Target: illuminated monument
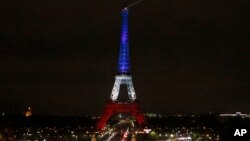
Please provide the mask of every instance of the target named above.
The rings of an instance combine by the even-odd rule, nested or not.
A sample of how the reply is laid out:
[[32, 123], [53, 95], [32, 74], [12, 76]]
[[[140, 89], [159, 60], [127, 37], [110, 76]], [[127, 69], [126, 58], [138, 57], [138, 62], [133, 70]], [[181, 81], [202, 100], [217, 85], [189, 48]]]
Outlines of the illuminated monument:
[[[135, 117], [140, 126], [144, 123], [144, 117], [140, 111], [138, 105], [136, 101], [136, 96], [132, 80], [131, 70], [130, 66], [129, 51], [128, 30], [128, 14], [129, 14], [127, 5], [125, 0], [124, 0], [123, 4], [124, 4], [121, 12], [122, 16], [121, 36], [119, 56], [118, 69], [117, 75], [115, 77], [115, 81], [110, 98], [112, 100], [106, 104], [104, 113], [97, 123], [97, 128], [98, 130], [102, 130], [105, 126], [107, 121], [113, 116], [120, 113], [128, 113], [134, 117]], [[125, 101], [119, 101], [118, 98], [119, 93], [121, 85], [126, 85], [128, 94], [129, 100]]]

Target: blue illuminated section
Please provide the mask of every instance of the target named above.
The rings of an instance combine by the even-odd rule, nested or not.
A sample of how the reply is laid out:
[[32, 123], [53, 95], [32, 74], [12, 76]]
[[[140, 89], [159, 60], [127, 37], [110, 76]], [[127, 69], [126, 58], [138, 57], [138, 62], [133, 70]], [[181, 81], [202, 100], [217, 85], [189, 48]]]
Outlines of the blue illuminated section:
[[120, 50], [119, 55], [118, 72], [120, 74], [129, 74], [130, 72], [130, 66], [129, 53], [129, 49], [128, 32], [128, 9], [125, 7], [122, 11], [122, 22], [121, 33]]

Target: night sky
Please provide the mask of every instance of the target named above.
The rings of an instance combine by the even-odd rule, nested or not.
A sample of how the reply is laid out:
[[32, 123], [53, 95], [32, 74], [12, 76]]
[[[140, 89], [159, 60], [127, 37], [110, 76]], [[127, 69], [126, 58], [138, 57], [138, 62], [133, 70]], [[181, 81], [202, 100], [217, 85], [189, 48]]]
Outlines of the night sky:
[[[130, 48], [133, 79], [137, 96], [143, 112], [157, 112], [169, 114], [185, 113], [232, 112], [240, 111], [250, 113], [250, 0], [145, 0], [130, 8], [129, 30], [130, 38]], [[34, 114], [51, 115], [100, 115], [104, 108], [105, 102], [109, 99], [113, 85], [117, 67], [121, 18], [120, 13], [121, 4], [119, 0], [21, 0], [15, 1], [1, 0], [0, 7], [0, 112], [13, 113], [22, 113], [28, 106], [32, 106]], [[129, 5], [137, 1], [130, 0]]]

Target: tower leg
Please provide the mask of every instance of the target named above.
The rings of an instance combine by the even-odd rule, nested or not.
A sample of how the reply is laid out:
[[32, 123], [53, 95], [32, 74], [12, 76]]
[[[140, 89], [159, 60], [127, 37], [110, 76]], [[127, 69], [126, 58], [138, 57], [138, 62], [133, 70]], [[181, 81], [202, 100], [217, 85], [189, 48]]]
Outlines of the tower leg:
[[128, 95], [130, 99], [134, 101], [136, 98], [136, 96], [133, 84], [132, 79], [132, 78], [128, 80], [127, 87]]
[[97, 125], [96, 126], [99, 131], [103, 130], [106, 124], [110, 118], [116, 114], [121, 113], [127, 113], [136, 118], [137, 121], [139, 125], [142, 125], [145, 121], [144, 117], [140, 111], [139, 108], [138, 104], [136, 102], [130, 103], [119, 103], [111, 102], [106, 104], [105, 110], [102, 116], [97, 123]]
[[102, 116], [97, 123], [97, 130], [100, 130], [98, 131], [102, 130], [105, 126], [108, 120], [110, 119], [113, 114], [113, 109], [108, 106], [110, 105], [107, 105], [104, 112]]
[[116, 76], [115, 81], [111, 94], [110, 98], [112, 101], [116, 101], [118, 97], [119, 91], [120, 91], [121, 79], [118, 79]]

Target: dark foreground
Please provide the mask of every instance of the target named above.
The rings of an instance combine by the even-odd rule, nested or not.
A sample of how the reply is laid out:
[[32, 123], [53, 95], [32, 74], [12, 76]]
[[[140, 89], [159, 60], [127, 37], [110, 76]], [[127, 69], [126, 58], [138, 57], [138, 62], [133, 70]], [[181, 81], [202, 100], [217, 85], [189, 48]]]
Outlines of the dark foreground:
[[246, 138], [250, 134], [246, 134], [244, 137], [234, 136], [235, 130], [244, 128], [249, 129], [250, 125], [250, 118], [238, 116], [232, 117], [221, 117], [215, 114], [210, 114], [208, 115], [196, 115], [184, 116], [180, 115], [176, 116], [152, 116], [147, 117], [147, 125], [144, 127], [129, 126], [125, 124], [114, 125], [107, 127], [103, 132], [97, 132], [94, 127], [97, 119], [92, 117], [67, 117], [45, 116], [37, 116], [25, 117], [21, 115], [16, 115], [0, 116], [0, 141], [72, 141], [95, 141], [93, 140], [102, 141], [130, 141], [135, 139], [137, 141], [209, 141], [236, 141], [247, 140]]

